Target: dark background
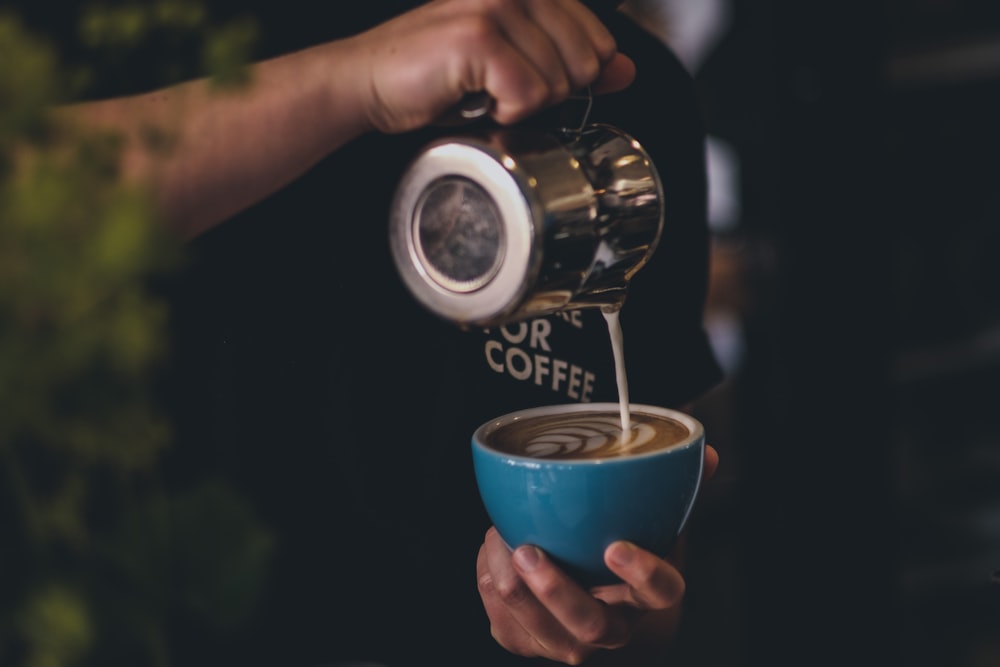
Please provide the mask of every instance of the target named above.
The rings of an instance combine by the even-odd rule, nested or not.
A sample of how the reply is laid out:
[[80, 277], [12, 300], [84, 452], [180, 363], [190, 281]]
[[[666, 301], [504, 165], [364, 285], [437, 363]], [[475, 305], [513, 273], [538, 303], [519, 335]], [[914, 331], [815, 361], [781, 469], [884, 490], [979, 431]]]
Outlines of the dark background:
[[695, 71], [710, 134], [729, 146], [738, 158], [738, 216], [715, 228], [709, 320], [731, 323], [718, 343], [728, 358], [729, 378], [695, 406], [723, 460], [717, 477], [707, 489], [691, 525], [687, 624], [680, 665], [883, 665], [981, 667], [1000, 665], [1000, 552], [1000, 82], [1000, 4], [992, 0], [945, 0], [813, 2], [781, 1], [728, 2], [728, 27]]

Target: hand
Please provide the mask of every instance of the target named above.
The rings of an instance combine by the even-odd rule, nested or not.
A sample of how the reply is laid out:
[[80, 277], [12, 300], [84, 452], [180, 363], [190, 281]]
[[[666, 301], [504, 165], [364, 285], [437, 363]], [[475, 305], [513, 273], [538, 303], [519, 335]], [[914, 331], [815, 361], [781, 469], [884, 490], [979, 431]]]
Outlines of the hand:
[[[510, 652], [527, 657], [542, 657], [575, 665], [602, 649], [618, 649], [627, 645], [638, 633], [640, 626], [656, 615], [668, 623], [676, 621], [676, 611], [685, 591], [685, 581], [675, 564], [626, 542], [610, 544], [605, 553], [605, 563], [626, 583], [584, 590], [553, 564], [543, 551], [531, 545], [521, 546], [511, 554], [494, 527], [490, 527], [479, 553], [477, 568], [480, 595], [491, 622], [491, 631], [497, 642]], [[710, 478], [718, 466], [718, 453], [711, 447], [706, 447], [704, 478]], [[671, 628], [660, 628], [665, 637]]]
[[432, 123], [469, 93], [486, 92], [493, 100], [491, 115], [501, 124], [516, 122], [591, 84], [594, 93], [617, 91], [631, 83], [635, 73], [633, 62], [618, 52], [614, 39], [593, 13], [577, 0], [435, 0], [348, 40], [359, 69], [357, 92], [365, 101], [366, 114], [373, 129], [391, 133], [403, 132]]

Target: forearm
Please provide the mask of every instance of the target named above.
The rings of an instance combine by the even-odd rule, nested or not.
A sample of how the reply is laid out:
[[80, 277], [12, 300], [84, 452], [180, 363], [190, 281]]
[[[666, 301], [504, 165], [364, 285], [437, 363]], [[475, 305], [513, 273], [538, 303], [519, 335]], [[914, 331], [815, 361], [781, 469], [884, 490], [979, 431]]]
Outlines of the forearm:
[[344, 42], [334, 42], [252, 65], [248, 84], [230, 89], [217, 88], [208, 80], [197, 80], [142, 95], [74, 105], [56, 110], [56, 116], [86, 130], [106, 130], [120, 134], [123, 139], [121, 162], [125, 179], [150, 188], [163, 220], [182, 236], [190, 239], [292, 181], [329, 153], [370, 128], [354, 88], [359, 85], [349, 67]]
[[[238, 91], [216, 91], [206, 79], [146, 94], [61, 108], [56, 115], [89, 129], [107, 129], [124, 137], [123, 169], [126, 179], [149, 187], [165, 222], [185, 237], [193, 237], [294, 180], [326, 155], [365, 132], [403, 133], [432, 123], [469, 92], [485, 91], [492, 99], [491, 115], [500, 123], [512, 123], [564, 98], [571, 91], [592, 84], [597, 92], [610, 92], [627, 86], [634, 76], [634, 64], [617, 52], [613, 37], [583, 5], [542, 0], [526, 3], [431, 2], [359, 34], [252, 65], [250, 86]], [[144, 138], [154, 134], [165, 138], [166, 151], [151, 151]]]

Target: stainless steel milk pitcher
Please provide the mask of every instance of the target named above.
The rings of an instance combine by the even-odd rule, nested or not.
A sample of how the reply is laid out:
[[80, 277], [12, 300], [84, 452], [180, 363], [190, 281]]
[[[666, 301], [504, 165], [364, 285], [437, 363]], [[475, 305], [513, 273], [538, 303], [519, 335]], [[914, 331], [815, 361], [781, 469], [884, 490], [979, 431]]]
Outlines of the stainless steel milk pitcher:
[[436, 140], [417, 155], [400, 180], [391, 209], [390, 244], [401, 278], [417, 300], [434, 313], [463, 326], [491, 326], [570, 309], [593, 307], [614, 310], [622, 307], [631, 277], [645, 264], [659, 241], [664, 220], [662, 184], [649, 156], [636, 140], [613, 126], [592, 123], [576, 129], [549, 132], [514, 128], [489, 129]]

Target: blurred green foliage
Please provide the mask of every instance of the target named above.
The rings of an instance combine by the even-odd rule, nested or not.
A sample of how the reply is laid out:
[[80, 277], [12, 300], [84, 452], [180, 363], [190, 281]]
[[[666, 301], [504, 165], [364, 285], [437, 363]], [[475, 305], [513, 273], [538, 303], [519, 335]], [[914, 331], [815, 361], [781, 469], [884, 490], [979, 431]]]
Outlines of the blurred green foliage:
[[[220, 480], [174, 495], [162, 479], [161, 456], [172, 445], [170, 424], [157, 403], [153, 379], [166, 358], [167, 305], [149, 288], [151, 278], [176, 268], [182, 249], [162, 231], [147, 193], [119, 179], [120, 137], [75, 132], [51, 125], [45, 112], [102, 76], [75, 63], [63, 63], [46, 37], [31, 33], [14, 13], [0, 12], [0, 531], [0, 664], [12, 667], [66, 667], [80, 665], [171, 665], [166, 621], [171, 614], [183, 614], [208, 628], [232, 628], [252, 610], [273, 543], [243, 500]], [[205, 70], [227, 86], [243, 82], [255, 30], [252, 20], [213, 29], [201, 4], [184, 0], [113, 5], [84, 12], [80, 27], [81, 42], [126, 53], [142, 44], [152, 30], [164, 27], [198, 36]]]

